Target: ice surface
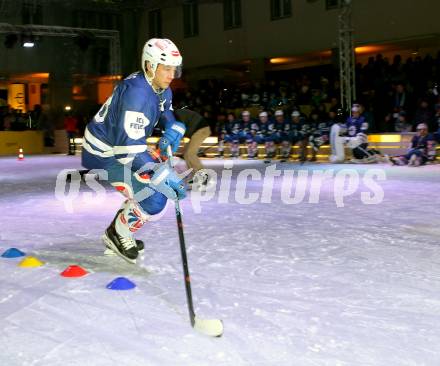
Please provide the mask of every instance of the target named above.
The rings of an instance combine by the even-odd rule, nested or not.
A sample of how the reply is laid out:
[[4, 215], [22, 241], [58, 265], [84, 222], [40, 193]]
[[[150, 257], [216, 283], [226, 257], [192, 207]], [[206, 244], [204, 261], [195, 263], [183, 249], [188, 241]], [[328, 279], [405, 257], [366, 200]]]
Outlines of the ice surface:
[[[0, 366], [137, 365], [214, 365], [383, 366], [440, 365], [440, 165], [416, 168], [373, 165], [277, 164], [281, 170], [304, 170], [308, 176], [304, 200], [297, 204], [286, 204], [281, 200], [282, 178], [276, 178], [270, 203], [239, 204], [235, 196], [236, 176], [247, 167], [263, 172], [266, 166], [260, 161], [235, 161], [231, 191], [225, 204], [217, 195], [210, 201], [201, 203], [201, 213], [195, 213], [190, 198], [182, 202], [185, 230], [196, 312], [200, 318], [221, 318], [226, 326], [223, 338], [211, 338], [198, 334], [189, 325], [174, 212], [170, 206], [161, 221], [149, 223], [138, 236], [146, 244], [145, 257], [139, 266], [133, 266], [116, 257], [104, 257], [100, 236], [122, 202], [122, 196], [109, 189], [104, 201], [83, 197], [88, 190], [82, 187], [70, 214], [54, 195], [56, 175], [64, 168], [80, 168], [79, 157], [38, 156], [19, 161], [15, 158], [0, 158], [0, 253], [13, 246], [46, 262], [42, 268], [21, 268], [16, 265], [23, 258], [11, 259], [0, 258]], [[361, 184], [356, 192], [343, 199], [344, 207], [337, 207], [334, 196], [335, 178], [323, 182], [318, 203], [309, 203], [312, 171], [352, 169], [360, 176]], [[383, 203], [366, 205], [361, 202], [361, 193], [370, 191], [361, 180], [368, 169], [382, 169], [387, 179], [378, 183], [384, 191]], [[121, 275], [136, 283], [136, 289], [129, 291], [109, 291], [104, 286]], [[83, 278], [64, 278], [59, 274], [71, 264], [80, 265], [91, 273]], [[248, 181], [248, 192], [262, 193], [262, 181]], [[220, 173], [224, 160], [205, 160], [206, 165]]]

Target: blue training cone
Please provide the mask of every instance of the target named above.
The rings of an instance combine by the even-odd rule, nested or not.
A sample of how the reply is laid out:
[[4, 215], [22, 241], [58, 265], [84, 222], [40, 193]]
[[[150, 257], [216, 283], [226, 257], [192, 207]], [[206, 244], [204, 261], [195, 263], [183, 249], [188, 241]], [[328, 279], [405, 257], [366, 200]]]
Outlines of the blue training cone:
[[15, 258], [22, 257], [26, 255], [25, 253], [16, 248], [8, 248], [1, 256], [1, 257], [6, 258]]
[[116, 278], [106, 286], [107, 289], [116, 290], [129, 290], [134, 288], [137, 286], [132, 282], [124, 277], [120, 277]]

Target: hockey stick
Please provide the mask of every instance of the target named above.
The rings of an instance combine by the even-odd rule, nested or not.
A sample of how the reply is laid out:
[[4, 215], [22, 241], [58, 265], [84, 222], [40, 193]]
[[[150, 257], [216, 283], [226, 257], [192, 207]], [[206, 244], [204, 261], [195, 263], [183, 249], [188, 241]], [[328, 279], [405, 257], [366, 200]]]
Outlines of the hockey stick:
[[[206, 335], [217, 337], [223, 336], [223, 324], [221, 320], [217, 319], [204, 319], [198, 318], [195, 314], [192, 297], [190, 278], [186, 249], [183, 228], [183, 224], [179, 201], [177, 198], [175, 201], [175, 206], [176, 218], [178, 230], [180, 246], [184, 278], [187, 302], [191, 326], [198, 331]], [[172, 167], [172, 153], [170, 145], [167, 150], [169, 166]]]

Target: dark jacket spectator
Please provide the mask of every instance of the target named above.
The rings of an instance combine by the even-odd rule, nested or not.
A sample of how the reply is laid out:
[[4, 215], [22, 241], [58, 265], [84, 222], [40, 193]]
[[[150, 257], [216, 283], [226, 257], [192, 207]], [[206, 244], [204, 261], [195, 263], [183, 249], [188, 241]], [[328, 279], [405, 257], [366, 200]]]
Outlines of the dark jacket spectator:
[[432, 110], [429, 107], [428, 101], [426, 99], [422, 99], [415, 113], [413, 121], [413, 125], [416, 126], [420, 123], [426, 123], [428, 126], [432, 124], [433, 114]]

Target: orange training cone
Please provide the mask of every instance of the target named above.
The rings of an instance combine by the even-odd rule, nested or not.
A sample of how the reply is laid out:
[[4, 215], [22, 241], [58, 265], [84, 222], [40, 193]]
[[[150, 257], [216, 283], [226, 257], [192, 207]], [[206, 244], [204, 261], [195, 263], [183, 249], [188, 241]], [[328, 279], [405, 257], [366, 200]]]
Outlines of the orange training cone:
[[19, 149], [18, 159], [19, 161], [24, 160], [23, 150], [24, 149], [20, 148]]

